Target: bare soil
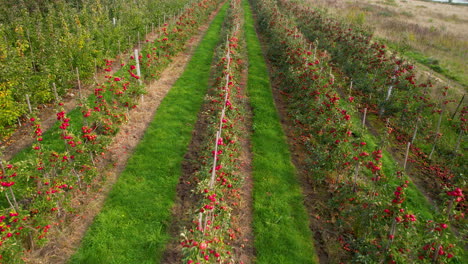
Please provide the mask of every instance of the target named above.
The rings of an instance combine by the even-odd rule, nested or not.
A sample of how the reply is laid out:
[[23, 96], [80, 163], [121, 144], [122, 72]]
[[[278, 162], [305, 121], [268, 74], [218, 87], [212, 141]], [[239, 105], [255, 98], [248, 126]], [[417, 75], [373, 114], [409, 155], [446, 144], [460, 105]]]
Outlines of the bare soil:
[[252, 193], [254, 184], [252, 176], [252, 153], [250, 136], [252, 133], [252, 110], [248, 99], [246, 90], [248, 77], [247, 65], [246, 63], [240, 84], [241, 90], [241, 96], [245, 98], [244, 106], [246, 113], [243, 120], [241, 129], [244, 136], [239, 139], [241, 142], [241, 152], [240, 157], [241, 165], [239, 174], [244, 176], [244, 182], [239, 192], [241, 198], [238, 207], [235, 208], [233, 212], [233, 228], [238, 231], [238, 237], [234, 240], [233, 245], [235, 249], [235, 253], [239, 258], [239, 263], [246, 264], [255, 263], [255, 258], [254, 237], [252, 225], [253, 221], [253, 200]]
[[[323, 185], [314, 184], [308, 176], [308, 172], [306, 160], [307, 156], [305, 148], [301, 144], [297, 144], [294, 139], [297, 138], [294, 125], [289, 115], [286, 100], [281, 93], [281, 85], [278, 75], [274, 74], [276, 70], [270, 61], [265, 57], [265, 61], [269, 70], [270, 80], [276, 108], [280, 116], [280, 120], [288, 141], [293, 163], [296, 168], [301, 186], [304, 199], [304, 204], [309, 216], [309, 227], [313, 235], [314, 247], [320, 263], [324, 264], [335, 263], [345, 258], [341, 257], [337, 247], [338, 235], [326, 219], [332, 219], [332, 214], [326, 204], [331, 197], [330, 191]], [[266, 54], [268, 44], [265, 38], [261, 34], [257, 34], [264, 54]], [[255, 26], [258, 32], [257, 24]]]
[[[189, 149], [184, 158], [183, 167], [183, 172], [177, 187], [177, 196], [175, 205], [172, 212], [172, 221], [168, 231], [173, 239], [168, 243], [164, 254], [161, 263], [169, 264], [182, 263], [182, 248], [180, 244], [180, 235], [183, 231], [183, 227], [191, 226], [191, 218], [200, 198], [192, 191], [196, 186], [198, 179], [194, 177], [194, 173], [199, 170], [200, 166], [199, 158], [203, 150], [203, 146], [204, 141], [207, 137], [208, 116], [205, 110], [208, 105], [204, 105], [200, 113], [192, 135], [192, 140], [189, 146]], [[251, 175], [251, 161], [252, 155], [250, 141], [248, 137], [239, 138], [242, 144], [240, 158], [241, 164], [239, 173], [245, 180], [241, 189], [239, 190], [240, 200], [237, 200], [238, 204], [234, 209], [232, 213], [232, 225], [237, 235], [232, 242], [235, 251], [233, 255], [238, 257], [238, 263], [248, 264], [253, 263], [254, 255], [252, 223], [252, 193], [253, 183]], [[244, 120], [241, 124], [241, 130], [245, 132], [244, 135], [251, 135], [251, 111], [247, 101], [246, 103], [247, 113]], [[245, 93], [247, 77], [247, 71], [245, 70], [242, 75], [241, 86], [242, 93]]]
[[[174, 58], [172, 62], [162, 73], [159, 79], [147, 85], [147, 93], [142, 99], [137, 108], [129, 112], [129, 119], [127, 123], [123, 125], [111, 144], [108, 148], [109, 152], [103, 158], [101, 164], [99, 165], [104, 172], [102, 178], [107, 179], [103, 186], [98, 190], [77, 198], [73, 202], [78, 206], [79, 217], [72, 216], [63, 224], [56, 228], [50, 228], [50, 240], [44, 247], [28, 252], [25, 257], [25, 262], [33, 264], [54, 263], [58, 264], [65, 263], [78, 247], [84, 234], [96, 215], [100, 212], [108, 193], [125, 167], [128, 159], [144, 134], [156, 111], [160, 104], [175, 82], [183, 72], [196, 47], [204, 35], [209, 23], [217, 12], [216, 10], [210, 18], [209, 22], [199, 28], [199, 32], [186, 44], [185, 50]], [[69, 105], [70, 109], [76, 104], [76, 100], [70, 100]], [[17, 146], [10, 148], [10, 154], [17, 150]], [[18, 140], [22, 138], [19, 133]], [[53, 115], [50, 119], [54, 119]]]
[[328, 209], [327, 202], [332, 196], [331, 190], [322, 184], [314, 184], [312, 179], [309, 176], [306, 159], [308, 159], [307, 152], [303, 145], [293, 140], [299, 137], [295, 131], [295, 127], [288, 113], [288, 109], [286, 99], [280, 92], [280, 85], [278, 81], [273, 79], [272, 82], [273, 90], [276, 106], [280, 115], [283, 128], [287, 136], [288, 142], [292, 156], [293, 163], [297, 169], [299, 180], [300, 181], [304, 198], [304, 204], [307, 210], [309, 217], [309, 226], [312, 232], [315, 242], [314, 246], [320, 262], [324, 264], [331, 263], [335, 263], [346, 258], [341, 255], [342, 250], [337, 250], [338, 240], [339, 235], [333, 226], [326, 219], [333, 219], [333, 213]]
[[[200, 168], [199, 158], [203, 150], [204, 142], [207, 137], [208, 116], [203, 108], [199, 116], [192, 135], [192, 140], [190, 144], [189, 149], [184, 158], [183, 167], [183, 173], [179, 181], [177, 188], [177, 196], [175, 205], [172, 211], [172, 221], [169, 228], [169, 232], [173, 239], [167, 246], [166, 250], [163, 257], [162, 263], [182, 263], [182, 248], [180, 244], [180, 235], [183, 231], [183, 227], [191, 226], [192, 214], [200, 199], [193, 191], [199, 180], [193, 176]], [[236, 232], [237, 236], [232, 243], [235, 251], [233, 255], [238, 257], [239, 263], [250, 264], [254, 256], [252, 226], [252, 193], [253, 183], [251, 175], [251, 163], [250, 140], [245, 137], [240, 139], [242, 146], [240, 158], [241, 164], [239, 174], [245, 178], [244, 184], [238, 193], [241, 197], [240, 201], [233, 211], [232, 215], [233, 221], [233, 228]], [[251, 129], [250, 112], [243, 125], [242, 130], [246, 132], [245, 135], [249, 135]]]
[[[112, 75], [121, 69], [121, 64], [123, 63], [127, 64], [130, 59], [130, 54], [135, 49], [139, 47], [138, 43], [131, 49], [119, 55], [114, 59], [112, 59], [111, 71], [107, 72], [102, 69], [96, 69], [96, 73], [93, 80], [81, 80], [81, 89], [78, 89], [78, 85], [72, 89], [71, 89], [63, 96], [60, 99], [63, 104], [64, 111], [69, 112], [78, 106], [80, 99], [80, 93], [82, 98], [86, 98], [91, 95], [94, 91], [96, 83], [102, 83], [106, 81], [105, 76]], [[0, 141], [0, 159], [9, 160], [23, 149], [31, 145], [35, 139], [31, 135], [32, 131], [27, 119], [23, 118], [21, 125], [19, 125], [11, 136]], [[56, 117], [55, 103], [44, 104], [37, 106], [34, 110], [34, 116], [41, 120], [41, 127], [44, 132], [51, 128], [57, 120]], [[153, 41], [161, 35], [156, 31], [146, 35], [145, 41]], [[146, 83], [147, 85], [151, 85], [150, 83]]]
[[191, 226], [192, 214], [201, 198], [201, 196], [193, 192], [193, 190], [199, 181], [193, 176], [200, 168], [200, 164], [199, 159], [204, 147], [204, 140], [207, 136], [207, 126], [209, 125], [205, 111], [206, 107], [202, 107], [200, 112], [192, 134], [192, 138], [187, 152], [184, 157], [184, 160], [182, 164], [182, 173], [177, 186], [177, 194], [174, 207], [172, 209], [172, 220], [168, 228], [172, 240], [167, 244], [161, 263], [165, 263], [169, 264], [182, 263], [183, 256], [182, 253], [182, 246], [180, 245], [181, 235], [183, 231], [183, 227]]

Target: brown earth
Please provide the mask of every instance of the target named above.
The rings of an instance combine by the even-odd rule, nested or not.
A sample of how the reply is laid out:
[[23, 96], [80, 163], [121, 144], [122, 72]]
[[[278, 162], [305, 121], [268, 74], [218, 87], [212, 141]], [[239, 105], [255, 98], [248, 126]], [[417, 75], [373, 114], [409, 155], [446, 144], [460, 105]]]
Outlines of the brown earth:
[[207, 131], [206, 129], [209, 124], [203, 107], [202, 107], [193, 131], [191, 140], [188, 151], [185, 155], [182, 165], [182, 174], [179, 180], [176, 191], [177, 193], [175, 202], [172, 211], [172, 220], [168, 228], [168, 231], [172, 240], [167, 244], [162, 258], [161, 263], [182, 263], [182, 246], [180, 245], [181, 237], [184, 227], [191, 226], [192, 214], [191, 215], [201, 198], [200, 195], [195, 194], [193, 190], [196, 186], [198, 180], [193, 175], [201, 168], [199, 160], [200, 154], [203, 150], [204, 144], [203, 146], [204, 140], [207, 136]]
[[[252, 176], [252, 153], [250, 137], [252, 133], [252, 111], [249, 100], [246, 94], [247, 81], [248, 79], [247, 65], [246, 63], [242, 76], [240, 84], [241, 90], [241, 94], [245, 99], [244, 105], [246, 113], [240, 129], [244, 132], [242, 137], [238, 139], [241, 141], [241, 151], [240, 158], [241, 164], [240, 175], [243, 175], [244, 181], [239, 193], [241, 197], [238, 207], [235, 208], [233, 212], [233, 228], [238, 231], [239, 235], [233, 243], [235, 249], [235, 253], [239, 258], [239, 263], [246, 264], [255, 263], [255, 249], [253, 244], [254, 238], [252, 223], [253, 221], [253, 194], [252, 192], [254, 183]], [[246, 54], [243, 56], [247, 58]]]
[[[183, 172], [177, 187], [177, 196], [175, 204], [172, 210], [172, 221], [169, 228], [169, 232], [173, 239], [167, 246], [161, 263], [182, 263], [182, 248], [180, 244], [181, 236], [184, 227], [191, 226], [192, 212], [196, 210], [200, 197], [193, 192], [198, 180], [193, 176], [200, 168], [199, 158], [203, 150], [205, 140], [208, 136], [207, 134], [208, 118], [210, 118], [202, 108], [193, 132], [191, 142], [187, 153], [184, 158], [183, 167]], [[233, 221], [233, 228], [239, 236], [236, 237], [232, 243], [235, 251], [233, 255], [238, 257], [238, 262], [246, 264], [251, 263], [254, 255], [252, 227], [252, 193], [253, 183], [251, 175], [251, 162], [250, 141], [245, 137], [240, 139], [242, 146], [240, 158], [241, 162], [241, 168], [239, 172], [245, 179], [244, 183], [239, 193], [241, 197], [239, 204], [233, 211], [232, 215]], [[244, 134], [249, 136], [251, 127], [251, 118], [249, 113], [241, 129], [247, 133]]]
[[[285, 97], [281, 94], [281, 85], [279, 76], [271, 62], [266, 57], [264, 58], [268, 68], [276, 108], [280, 116], [280, 120], [288, 141], [293, 163], [297, 170], [299, 180], [301, 185], [306, 209], [309, 216], [309, 227], [313, 235], [314, 247], [317, 255], [321, 264], [336, 263], [345, 258], [340, 256], [339, 244], [337, 243], [339, 234], [336, 231], [333, 226], [328, 223], [326, 219], [332, 219], [332, 214], [326, 204], [331, 196], [330, 191], [323, 185], [314, 184], [308, 176], [307, 161], [307, 153], [305, 149], [301, 144], [297, 144], [294, 139], [297, 137], [295, 130], [295, 126], [288, 115], [288, 108]], [[266, 52], [268, 44], [264, 36], [257, 34], [265, 57]], [[259, 32], [256, 23], [255, 25], [257, 32]]]
[[[183, 167], [183, 172], [177, 187], [177, 196], [175, 204], [172, 211], [172, 221], [169, 228], [169, 232], [173, 238], [167, 246], [161, 262], [169, 264], [182, 263], [182, 248], [180, 244], [181, 236], [184, 227], [191, 226], [192, 216], [200, 198], [193, 192], [198, 180], [194, 177], [194, 173], [199, 170], [200, 164], [198, 160], [203, 150], [203, 144], [207, 136], [208, 117], [206, 109], [206, 105], [204, 105], [201, 110], [192, 135], [192, 139], [187, 153], [184, 158]], [[245, 179], [239, 193], [241, 197], [237, 207], [235, 207], [232, 213], [232, 226], [238, 235], [232, 242], [235, 251], [233, 255], [237, 257], [238, 263], [249, 264], [254, 262], [254, 255], [252, 223], [252, 194], [253, 182], [251, 174], [251, 160], [252, 156], [249, 137], [243, 137], [239, 139], [242, 145], [240, 154], [241, 168], [239, 173]], [[251, 111], [247, 101], [246, 103], [247, 113], [240, 129], [245, 132], [244, 135], [251, 135]], [[247, 79], [247, 71], [244, 70], [240, 84], [242, 93], [245, 97], [245, 91]]]
[[[125, 167], [127, 161], [143, 135], [147, 127], [152, 120], [155, 112], [163, 99], [175, 82], [183, 72], [195, 49], [207, 30], [209, 23], [200, 27], [198, 33], [187, 43], [184, 51], [175, 57], [170, 65], [163, 71], [159, 80], [152, 82], [147, 85], [147, 93], [142, 99], [137, 108], [129, 112], [129, 121], [123, 125], [111, 144], [108, 148], [109, 152], [102, 160], [99, 167], [105, 171], [103, 176], [106, 180], [102, 188], [75, 199], [73, 203], [78, 205], [79, 217], [72, 217], [56, 228], [51, 228], [49, 236], [51, 240], [44, 247], [27, 252], [25, 256], [25, 262], [37, 264], [48, 263], [52, 263], [56, 264], [65, 263], [78, 247], [83, 236], [96, 215], [100, 212], [106, 197], [112, 186], [116, 181], [120, 173]], [[67, 103], [70, 108], [77, 103], [76, 100], [71, 100]], [[15, 146], [10, 148], [10, 153], [14, 153], [19, 147]], [[209, 22], [213, 19], [219, 9], [211, 15]], [[24, 137], [24, 134], [18, 133], [18, 139]], [[54, 116], [48, 118], [54, 120]]]
[[[293, 140], [298, 137], [295, 126], [288, 114], [288, 107], [286, 101], [287, 99], [280, 93], [281, 89], [281, 83], [273, 78], [272, 83], [275, 103], [281, 118], [282, 125], [288, 140], [289, 147], [292, 154], [292, 159], [293, 163], [297, 169], [299, 180], [300, 181], [304, 198], [304, 204], [307, 210], [309, 217], [309, 226], [312, 232], [314, 239], [314, 246], [320, 262], [324, 264], [333, 263], [337, 263], [341, 260], [346, 259], [346, 256], [342, 256], [342, 251], [338, 242], [339, 234], [335, 227], [326, 219], [333, 219], [333, 214], [329, 209], [327, 205], [327, 201], [332, 198], [331, 190], [323, 184], [314, 183], [309, 176], [307, 159], [309, 158], [306, 149], [302, 144]], [[270, 72], [273, 70], [270, 64]]]
[[[128, 64], [130, 57], [134, 50], [140, 47], [140, 44], [136, 44], [133, 48], [121, 54], [120, 54], [114, 59], [112, 59], [111, 71], [107, 72], [102, 69], [96, 69], [96, 73], [93, 80], [81, 80], [81, 89], [78, 89], [78, 85], [73, 89], [71, 89], [63, 96], [60, 99], [63, 104], [63, 108], [66, 113], [77, 107], [80, 101], [80, 97], [85, 98], [89, 97], [94, 91], [96, 83], [102, 83], [107, 80], [104, 76], [112, 75], [121, 69], [121, 64], [123, 63]], [[23, 149], [29, 146], [34, 142], [35, 138], [31, 136], [32, 132], [31, 128], [27, 119], [23, 118], [22, 122], [11, 136], [0, 141], [0, 159], [9, 160], [15, 155]], [[41, 127], [44, 133], [45, 132], [52, 127], [57, 120], [56, 115], [55, 103], [38, 105], [34, 111], [34, 116], [40, 120], [41, 120]], [[146, 35], [145, 41], [153, 41], [160, 36], [160, 32], [156, 31]], [[150, 83], [146, 83], [147, 85], [151, 85]]]
[[304, 197], [304, 201], [309, 217], [309, 225], [314, 237], [315, 247], [320, 263], [330, 263], [331, 258], [329, 250], [327, 250], [327, 243], [338, 240], [331, 238], [327, 231], [326, 223], [320, 219], [328, 219], [329, 214], [326, 213], [326, 201], [331, 198], [331, 195], [327, 189], [322, 186], [313, 185], [307, 173], [307, 153], [302, 144], [297, 144], [294, 139], [298, 137], [293, 123], [288, 115], [288, 109], [285, 98], [281, 95], [280, 90], [281, 85], [277, 81], [273, 81], [273, 92], [275, 99], [276, 106], [280, 114], [282, 126], [287, 136], [288, 142], [292, 156], [293, 163], [297, 169], [298, 174]]

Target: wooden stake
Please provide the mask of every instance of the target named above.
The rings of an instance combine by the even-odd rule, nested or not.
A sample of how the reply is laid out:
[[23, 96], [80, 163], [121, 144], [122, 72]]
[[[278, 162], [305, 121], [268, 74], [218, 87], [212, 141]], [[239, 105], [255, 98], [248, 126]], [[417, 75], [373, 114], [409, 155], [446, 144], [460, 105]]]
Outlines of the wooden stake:
[[57, 92], [56, 85], [55, 83], [51, 84], [53, 85], [53, 89], [56, 102], [57, 104], [59, 101], [59, 97]]
[[436, 134], [436, 138], [434, 142], [433, 147], [430, 153], [429, 158], [430, 159], [432, 159], [432, 156], [435, 150], [436, 145], [437, 141], [437, 136]]
[[[393, 85], [390, 85], [387, 91], [387, 95], [385, 101], [385, 102], [388, 101], [392, 93], [393, 87]], [[382, 116], [384, 114], [385, 110], [385, 109], [383, 106], [380, 112], [380, 116]]]
[[81, 84], [79, 70], [78, 66], [76, 69], [77, 78], [78, 82], [79, 95], [80, 99], [82, 99]]
[[140, 78], [139, 79], [140, 86], [142, 84], [141, 75], [140, 67], [139, 58], [138, 50], [136, 48], [134, 51], [134, 55], [136, 63], [137, 74]]
[[[10, 191], [13, 202], [11, 201], [7, 192], [5, 192], [5, 195], [11, 207], [17, 211], [18, 212], [19, 212], [19, 208], [18, 204], [16, 200], [16, 198], [13, 191], [11, 187], [6, 187], [11, 190]], [[6, 175], [6, 173], [1, 156], [0, 159], [0, 168], [2, 172], [3, 175]]]
[[[384, 251], [382, 252], [389, 252], [389, 249], [392, 244], [394, 240], [393, 236], [394, 237], [395, 236], [397, 224], [396, 219], [393, 219], [392, 226], [391, 225], [390, 231], [388, 237], [390, 238], [388, 242]], [[385, 258], [388, 256], [386, 255], [381, 256], [383, 257], [381, 261], [380, 260], [380, 264], [385, 262]]]
[[205, 221], [203, 226], [203, 230], [206, 230], [207, 225], [209, 218], [209, 217], [212, 213], [213, 212], [208, 212], [207, 214], [207, 218], [206, 216]]
[[198, 223], [199, 221], [199, 226], [202, 227], [203, 219], [203, 215], [200, 211], [199, 216], [199, 218]]
[[408, 141], [407, 146], [405, 157], [404, 166], [403, 165], [404, 170], [406, 170], [408, 157], [409, 155], [409, 153], [411, 142], [409, 142]]
[[392, 96], [393, 85], [391, 85], [388, 87], [387, 94], [387, 98], [385, 98], [385, 101], [389, 101], [387, 100], [390, 99], [391, 94]]
[[365, 107], [364, 112], [362, 123], [363, 128], [365, 125], [366, 118], [367, 112], [367, 107], [366, 109]]
[[94, 78], [96, 82], [98, 81], [97, 78], [97, 74], [98, 76], [97, 71], [97, 60], [98, 59], [94, 58], [94, 65], [95, 63], [94, 72]]
[[217, 159], [218, 143], [220, 136], [220, 131], [217, 131], [215, 145], [214, 159], [213, 164], [212, 173], [209, 186], [210, 186], [210, 189], [212, 189], [214, 185], [214, 183], [216, 176], [216, 171]]
[[24, 95], [26, 96], [26, 99], [28, 106], [30, 114], [32, 114], [32, 109], [30, 101], [29, 94]]

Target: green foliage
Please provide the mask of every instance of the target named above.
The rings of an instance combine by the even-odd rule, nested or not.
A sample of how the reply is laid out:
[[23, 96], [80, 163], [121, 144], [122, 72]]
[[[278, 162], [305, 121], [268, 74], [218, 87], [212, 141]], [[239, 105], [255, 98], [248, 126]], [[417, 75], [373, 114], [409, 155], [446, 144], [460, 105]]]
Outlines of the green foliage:
[[104, 66], [104, 60], [128, 49], [136, 43], [140, 35], [140, 41], [144, 41], [145, 33], [149, 32], [152, 26], [163, 22], [163, 18], [171, 16], [180, 10], [189, 0], [158, 1], [140, 0], [131, 1], [117, 0], [94, 0], [72, 1], [67, 0], [23, 1], [0, 0], [0, 85], [0, 90], [9, 90], [9, 96], [2, 96], [2, 101], [9, 100], [0, 105], [1, 114], [0, 123], [0, 138], [8, 134], [4, 128], [13, 124], [15, 120], [24, 114], [22, 110], [11, 111], [12, 101], [17, 109], [25, 109], [25, 94], [30, 94], [33, 106], [49, 102], [53, 99], [52, 83], [56, 84], [59, 95], [63, 95], [68, 90], [75, 87], [77, 83], [75, 69], [79, 68], [81, 81], [85, 83], [90, 81], [95, 71], [95, 61], [98, 67]]
[[[31, 126], [35, 141], [31, 148], [24, 149], [11, 160], [0, 171], [2, 182], [0, 204], [3, 209], [0, 215], [0, 227], [7, 227], [7, 236], [2, 238], [0, 253], [6, 263], [19, 263], [23, 250], [41, 246], [47, 242], [46, 235], [52, 221], [63, 215], [74, 215], [74, 207], [71, 201], [76, 194], [100, 186], [104, 177], [96, 179], [97, 171], [95, 163], [104, 152], [112, 139], [118, 131], [121, 124], [127, 120], [127, 110], [135, 107], [140, 97], [145, 91], [145, 87], [140, 82], [140, 77], [135, 75], [135, 68], [131, 59], [128, 64], [124, 65], [104, 82], [95, 85], [94, 93], [86, 99], [80, 99], [80, 106], [65, 114], [60, 102], [56, 111], [58, 122], [50, 129], [43, 133], [38, 118], [31, 118], [28, 122]], [[153, 69], [153, 63], [158, 71], [167, 66], [174, 54], [180, 51], [189, 38], [198, 31], [198, 26], [205, 21], [218, 2], [204, 0], [206, 7], [195, 3], [179, 16], [168, 23], [165, 44], [171, 45], [171, 49], [160, 49], [154, 61], [149, 62], [142, 69], [143, 75], [150, 77], [146, 80], [156, 79], [146, 71]], [[153, 55], [151, 51], [160, 47], [160, 39], [143, 45], [145, 49], [140, 53], [142, 58]], [[113, 61], [106, 60], [106, 65], [111, 71]], [[159, 61], [158, 56], [166, 58]], [[24, 225], [33, 229], [20, 227]], [[5, 175], [10, 176], [7, 181]]]
[[355, 11], [356, 12], [352, 12], [348, 13], [347, 18], [351, 23], [363, 26], [366, 22], [366, 14], [365, 12]]
[[22, 114], [21, 108], [18, 107], [18, 103], [15, 102], [12, 95], [10, 90], [1, 90], [0, 88], [0, 107], [3, 111], [0, 111], [0, 122], [7, 125], [12, 125], [16, 122], [16, 118], [20, 115]]
[[[246, 38], [249, 62], [248, 92], [253, 110], [253, 122], [252, 149], [254, 153], [253, 160], [253, 175], [255, 182], [253, 194], [254, 198], [254, 223], [256, 258], [257, 263], [318, 263], [318, 258], [313, 247], [312, 235], [308, 225], [308, 217], [302, 201], [302, 195], [294, 167], [291, 161], [291, 156], [274, 102], [266, 66], [253, 23], [252, 13], [246, 0], [243, 0], [246, 24]], [[253, 6], [254, 10], [259, 10], [259, 4]], [[262, 24], [262, 18], [259, 13], [259, 20]]]
[[[346, 85], [341, 78], [335, 79], [331, 73], [329, 61], [340, 60], [317, 49], [316, 55], [304, 39], [302, 33], [315, 26], [311, 22], [301, 26], [302, 32], [295, 27], [301, 24], [301, 15], [306, 19], [316, 15], [301, 8], [293, 12], [286, 12], [292, 1], [281, 1], [281, 5], [276, 6], [274, 2], [258, 0], [259, 20], [264, 21], [261, 30], [266, 32], [269, 44], [277, 48], [267, 55], [275, 57], [272, 68], [277, 69], [274, 80], [281, 83], [281, 91], [290, 108], [289, 112], [296, 128], [295, 142], [304, 144], [308, 159], [307, 173], [314, 185], [325, 186], [330, 193], [326, 208], [328, 212], [321, 215], [322, 218], [329, 217], [326, 221], [340, 235], [339, 240], [344, 242], [343, 249], [349, 251], [352, 262], [367, 263], [398, 263], [417, 262], [419, 252], [426, 243], [441, 243], [446, 253], [442, 260], [449, 263], [458, 263], [464, 255], [447, 260], [461, 251], [462, 243], [457, 244], [454, 235], [449, 231], [444, 238], [432, 235], [426, 229], [426, 224], [435, 221], [439, 224], [449, 222], [440, 220], [443, 215], [435, 210], [403, 171], [397, 165], [391, 154], [384, 149], [391, 130], [387, 127], [382, 137], [375, 136], [364, 128], [357, 112], [362, 106], [356, 104], [354, 96], [343, 100]], [[404, 109], [408, 110], [421, 108], [422, 102], [410, 104], [403, 100], [392, 103], [383, 100], [382, 105], [386, 112], [397, 113]], [[406, 93], [412, 89], [407, 84], [412, 82], [413, 77], [407, 74], [407, 81], [395, 82], [376, 92], [386, 94], [390, 87]], [[358, 79], [372, 84], [376, 82], [378, 70], [371, 73], [361, 74], [367, 78]], [[336, 49], [337, 54], [343, 54], [342, 47], [339, 49], [331, 43], [331, 49]], [[343, 35], [331, 39], [347, 39], [349, 36]], [[432, 252], [427, 250], [424, 253], [428, 259]], [[372, 90], [366, 91], [363, 96], [372, 95]], [[427, 119], [420, 122], [427, 122], [433, 117], [430, 113]], [[327, 22], [336, 26], [336, 22], [326, 19]], [[340, 32], [351, 32], [355, 29], [346, 29]], [[327, 39], [319, 38], [322, 43], [326, 43]], [[357, 70], [350, 67], [347, 71], [352, 72]], [[384, 49], [379, 44], [376, 49]], [[406, 67], [398, 62], [399, 67]], [[344, 73], [337, 71], [340, 76]]]
[[167, 224], [170, 220], [170, 210], [174, 202], [176, 186], [181, 172], [181, 164], [191, 138], [193, 128], [207, 88], [214, 47], [220, 40], [219, 33], [227, 6], [227, 3], [212, 23], [205, 37], [196, 50], [184, 73], [174, 85], [162, 102], [153, 120], [124, 171], [120, 176], [109, 196], [102, 211], [88, 231], [79, 250], [72, 258], [70, 263], [159, 263], [166, 242], [171, 238], [167, 233]]

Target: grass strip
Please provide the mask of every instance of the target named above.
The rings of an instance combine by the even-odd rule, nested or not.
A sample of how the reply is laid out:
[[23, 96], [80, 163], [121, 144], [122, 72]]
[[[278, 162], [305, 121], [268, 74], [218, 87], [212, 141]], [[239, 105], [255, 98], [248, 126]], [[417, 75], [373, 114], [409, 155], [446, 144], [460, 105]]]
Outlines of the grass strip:
[[167, 230], [176, 193], [176, 188], [181, 172], [181, 163], [191, 138], [191, 134], [208, 85], [210, 69], [213, 56], [213, 51], [220, 38], [220, 29], [225, 16], [228, 4], [224, 4], [220, 12], [213, 21], [203, 40], [197, 48], [185, 71], [162, 102], [153, 120], [122, 174], [110, 193], [101, 212], [96, 218], [93, 224], [89, 229], [78, 252], [71, 258], [70, 263], [158, 263], [169, 238]]
[[245, 13], [245, 31], [249, 61], [248, 78], [248, 92], [253, 110], [253, 133], [252, 137], [254, 189], [253, 194], [254, 202], [253, 206], [254, 214], [253, 224], [255, 236], [256, 259], [258, 263], [319, 263], [313, 244], [312, 234], [309, 228], [309, 220], [303, 202], [303, 195], [297, 177], [296, 170], [292, 163], [289, 149], [274, 102], [266, 66], [259, 41], [254, 27], [252, 14], [248, 2], [244, 0], [243, 5]]

